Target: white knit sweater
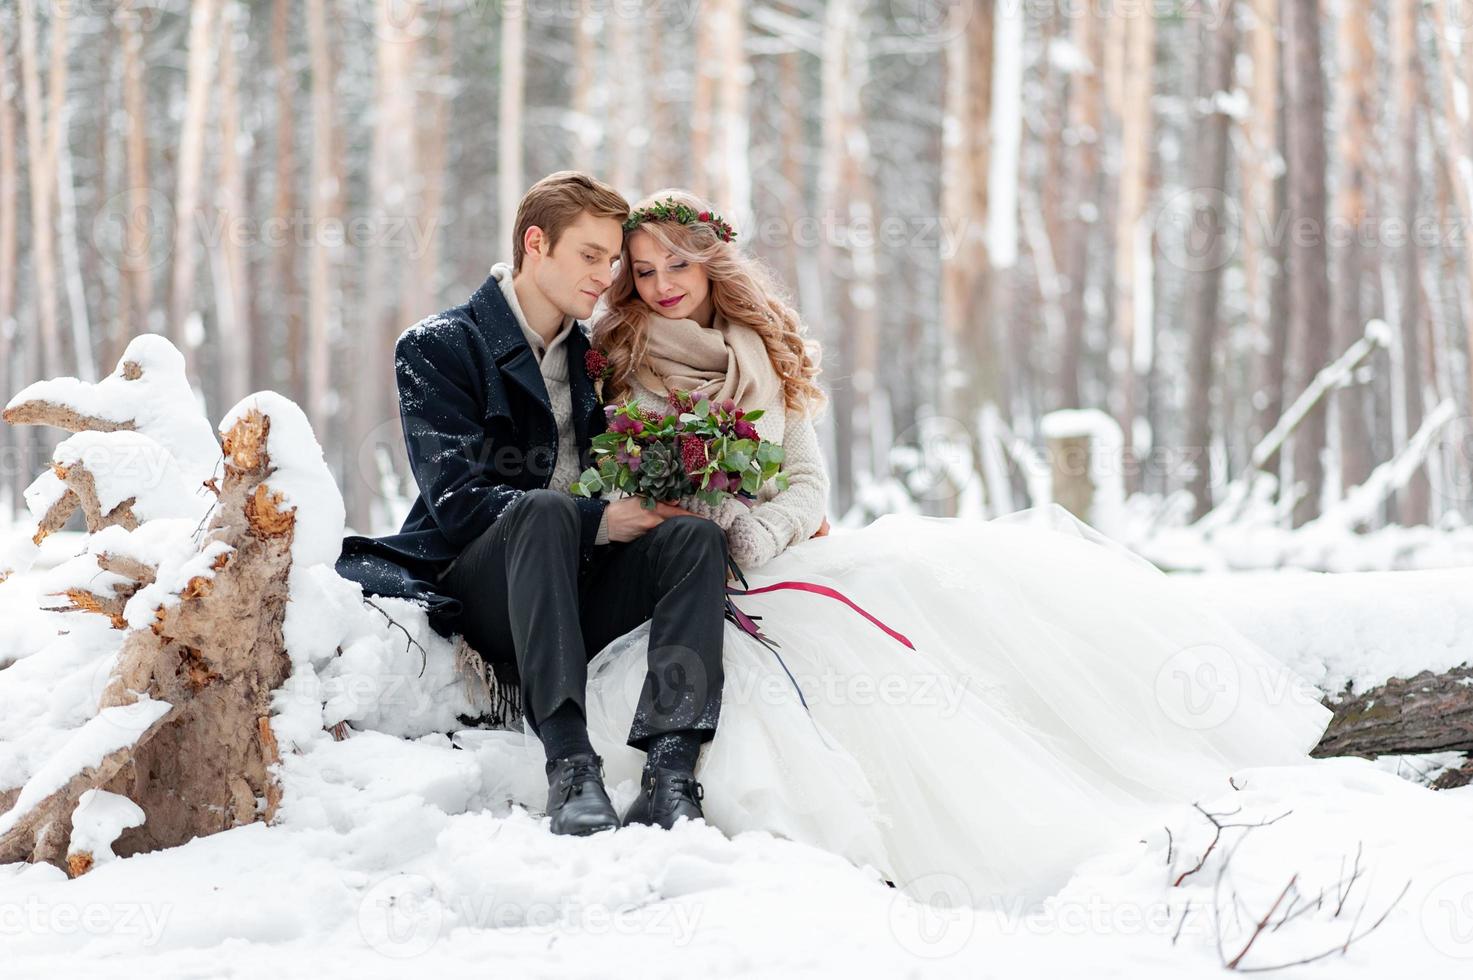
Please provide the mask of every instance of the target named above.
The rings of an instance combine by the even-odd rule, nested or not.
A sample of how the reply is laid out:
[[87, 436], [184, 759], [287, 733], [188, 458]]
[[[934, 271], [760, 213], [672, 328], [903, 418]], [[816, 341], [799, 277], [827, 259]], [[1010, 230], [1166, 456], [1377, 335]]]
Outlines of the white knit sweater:
[[[719, 507], [711, 507], [692, 495], [679, 503], [696, 514], [710, 518], [726, 531], [730, 554], [744, 572], [761, 566], [790, 546], [810, 538], [819, 527], [826, 513], [829, 481], [813, 421], [801, 412], [789, 411], [783, 414], [769, 413], [755, 423], [762, 438], [784, 446], [783, 472], [788, 476], [788, 489], [779, 491], [774, 483], [765, 484], [758, 492], [756, 502], [749, 505], [734, 497], [726, 498]], [[643, 407], [662, 413], [667, 410], [665, 393], [653, 392], [635, 380], [630, 395]]]

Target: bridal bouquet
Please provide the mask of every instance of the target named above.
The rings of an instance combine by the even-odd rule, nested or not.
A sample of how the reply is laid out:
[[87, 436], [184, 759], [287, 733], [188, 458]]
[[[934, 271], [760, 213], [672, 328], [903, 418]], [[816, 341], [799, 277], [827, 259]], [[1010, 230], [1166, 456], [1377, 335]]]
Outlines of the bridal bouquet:
[[781, 470], [783, 447], [760, 438], [753, 424], [764, 411], [742, 412], [730, 398], [714, 405], [705, 397], [693, 401], [690, 392], [678, 391], [668, 396], [668, 410], [660, 416], [631, 402], [606, 406], [608, 430], [590, 440], [596, 465], [585, 470], [569, 490], [583, 497], [614, 491], [645, 497], [644, 506], [652, 510], [658, 500], [673, 503], [692, 494], [708, 505], [719, 505], [726, 495], [751, 498], [770, 480], [780, 489], [787, 489], [787, 477]]

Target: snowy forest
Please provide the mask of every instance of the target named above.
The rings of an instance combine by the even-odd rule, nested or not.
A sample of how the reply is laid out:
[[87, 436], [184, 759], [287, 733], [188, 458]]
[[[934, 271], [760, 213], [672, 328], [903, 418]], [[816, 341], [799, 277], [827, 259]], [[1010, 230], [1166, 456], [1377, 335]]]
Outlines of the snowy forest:
[[[0, 0], [0, 956], [8, 976], [398, 976], [488, 969], [516, 976], [1204, 977], [1272, 971], [1303, 978], [1466, 975], [1473, 942], [1473, 448], [1473, 0]], [[514, 282], [487, 278], [512, 252], [518, 202], [547, 173], [595, 174], [633, 202], [661, 188], [689, 188], [736, 230], [736, 247], [770, 268], [819, 349], [826, 406], [814, 420], [758, 410], [792, 453], [755, 436], [734, 469], [785, 470], [768, 498], [675, 517], [648, 552], [613, 534], [615, 498], [487, 479], [483, 465], [444, 495], [427, 485], [526, 420], [478, 416], [515, 357], [544, 431], [600, 421], [600, 357], [548, 374]], [[500, 302], [511, 353], [469, 383], [446, 381], [426, 355], [464, 324], [436, 314], [475, 294]], [[709, 427], [668, 437], [656, 479], [678, 486], [753, 421], [716, 397], [689, 405], [671, 384], [665, 419]], [[453, 555], [406, 558], [404, 591], [359, 576], [416, 512]], [[575, 690], [588, 642], [584, 701], [551, 699], [539, 730], [516, 676], [533, 648]], [[633, 726], [661, 687], [705, 695], [699, 721], [637, 741]], [[406, 378], [466, 403], [409, 456]], [[745, 574], [732, 560], [733, 529], [766, 505], [793, 525]], [[592, 831], [554, 829], [594, 786], [612, 815]], [[607, 405], [609, 444], [632, 455], [639, 419]], [[658, 660], [703, 616], [706, 660]], [[589, 622], [646, 610], [649, 618], [600, 646]], [[676, 786], [685, 816], [650, 820], [658, 787]], [[506, 651], [477, 630], [505, 613]]]
[[[995, 515], [1037, 502], [1039, 475], [1079, 465], [1048, 440], [1047, 412], [1097, 410], [1118, 429], [1118, 449], [1086, 451], [1134, 503], [1115, 531], [1137, 542], [1202, 520], [1291, 530], [1320, 518], [1342, 532], [1420, 525], [1456, 530], [1470, 515], [1470, 186], [1469, 87], [1473, 77], [1473, 4], [1246, 0], [929, 3], [562, 2], [493, 4], [444, 0], [135, 0], [51, 3], [23, 0], [0, 11], [0, 363], [10, 393], [39, 377], [104, 375], [137, 332], [161, 332], [182, 350], [210, 418], [252, 390], [273, 388], [303, 405], [345, 491], [351, 527], [394, 528], [413, 494], [395, 409], [391, 355], [394, 338], [425, 315], [464, 299], [509, 250], [511, 208], [537, 176], [571, 166], [601, 175], [630, 197], [675, 184], [707, 196], [735, 220], [743, 241], [778, 272], [824, 351], [822, 382], [834, 400], [822, 429], [833, 471], [834, 515], [857, 521], [899, 508]], [[50, 452], [44, 433], [0, 430], [0, 513], [21, 513], [23, 488]]]

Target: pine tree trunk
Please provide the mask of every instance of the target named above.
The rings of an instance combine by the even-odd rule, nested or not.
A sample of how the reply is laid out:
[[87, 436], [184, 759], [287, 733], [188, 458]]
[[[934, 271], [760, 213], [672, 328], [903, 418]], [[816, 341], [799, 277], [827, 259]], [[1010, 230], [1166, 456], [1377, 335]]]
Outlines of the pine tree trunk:
[[[154, 247], [151, 231], [155, 221], [162, 215], [155, 215], [151, 189], [147, 134], [147, 103], [144, 83], [143, 44], [141, 16], [135, 8], [136, 0], [126, 0], [121, 15], [123, 104], [127, 119], [126, 151], [127, 205], [122, 262], [123, 299], [121, 305], [120, 341], [123, 345], [133, 334], [148, 331], [153, 304]], [[115, 361], [123, 353], [120, 348], [113, 352]]]
[[1223, 391], [1215, 361], [1219, 329], [1219, 301], [1224, 268], [1229, 260], [1229, 216], [1225, 214], [1230, 118], [1218, 106], [1218, 94], [1226, 95], [1232, 87], [1232, 69], [1236, 46], [1234, 14], [1230, 3], [1224, 12], [1220, 28], [1202, 31], [1207, 61], [1199, 104], [1208, 106], [1209, 114], [1196, 129], [1193, 186], [1196, 199], [1186, 233], [1188, 237], [1186, 253], [1199, 260], [1188, 272], [1188, 289], [1189, 348], [1186, 369], [1188, 383], [1187, 416], [1187, 446], [1196, 456], [1195, 469], [1186, 486], [1195, 499], [1193, 519], [1202, 518], [1213, 506], [1211, 460], [1213, 441], [1213, 390]]
[[[1373, 0], [1347, 0], [1339, 15], [1339, 68], [1342, 84], [1338, 146], [1341, 170], [1335, 208], [1343, 225], [1355, 231], [1339, 249], [1339, 282], [1335, 297], [1335, 347], [1343, 350], [1363, 334], [1366, 321], [1362, 300], [1363, 281], [1369, 265], [1359, 234], [1367, 219], [1372, 179], [1366, 151], [1374, 143], [1375, 105], [1373, 90], [1376, 62], [1370, 35]], [[1340, 434], [1341, 485], [1347, 488], [1361, 484], [1374, 466], [1364, 386], [1354, 385], [1336, 395]]]
[[175, 213], [169, 319], [169, 338], [184, 353], [191, 382], [205, 389], [198, 367], [199, 352], [190, 337], [185, 336], [188, 320], [199, 313], [195, 296], [195, 282], [199, 248], [198, 217], [204, 154], [204, 140], [217, 55], [215, 47], [216, 27], [219, 0], [192, 0], [188, 41], [188, 62], [185, 110], [180, 132], [174, 209]]
[[[1393, 4], [1391, 30], [1392, 70], [1396, 103], [1395, 156], [1397, 162], [1399, 198], [1397, 212], [1409, 228], [1415, 228], [1421, 193], [1418, 144], [1421, 81], [1417, 37], [1417, 4]], [[1424, 413], [1423, 333], [1419, 252], [1413, 235], [1403, 244], [1400, 259], [1398, 328], [1402, 343], [1402, 368], [1406, 432], [1408, 436], [1420, 427]], [[1427, 522], [1431, 489], [1424, 473], [1419, 472], [1397, 496], [1401, 522], [1407, 526]]]
[[[17, 356], [16, 333], [12, 328], [16, 313], [16, 283], [18, 172], [15, 110], [17, 88], [11, 77], [11, 56], [8, 40], [14, 33], [7, 14], [3, 23], [4, 38], [0, 38], [0, 388], [8, 394], [20, 388], [21, 357]], [[0, 499], [7, 499], [12, 510], [19, 511], [28, 468], [20, 458], [21, 441], [6, 426], [0, 433], [0, 459], [10, 460], [4, 482], [0, 484]], [[9, 517], [7, 513], [0, 511], [0, 522]]]
[[[404, 240], [403, 222], [416, 216], [410, 181], [414, 171], [415, 98], [413, 69], [419, 38], [394, 26], [393, 0], [378, 0], [374, 125], [369, 180], [368, 214], [372, 216], [370, 241], [362, 249], [365, 255], [363, 318], [367, 337], [351, 344], [352, 376], [369, 383], [354, 384], [345, 469], [345, 500], [351, 525], [365, 530], [374, 527], [374, 507], [380, 498], [380, 439], [400, 437], [394, 404], [395, 376], [392, 354], [398, 336], [406, 326], [401, 310], [408, 257], [395, 242]], [[501, 118], [501, 193], [508, 188], [507, 166], [516, 168], [510, 179], [519, 184], [520, 133], [508, 147], [507, 118]], [[518, 82], [511, 108], [515, 129], [520, 129], [520, 87]], [[513, 22], [526, 15], [522, 5], [511, 5], [505, 15]], [[508, 85], [503, 85], [502, 112], [508, 112]], [[503, 59], [509, 54], [503, 38]]]
[[601, 117], [596, 113], [593, 100], [598, 70], [598, 35], [594, 28], [592, 17], [593, 0], [580, 0], [575, 27], [574, 66], [570, 107], [575, 128], [573, 139], [573, 166], [580, 170], [591, 171], [596, 168], [596, 157], [603, 129]]
[[[977, 431], [982, 405], [1006, 403], [994, 314], [992, 265], [986, 232], [989, 223], [991, 154], [990, 134], [994, 71], [995, 17], [992, 4], [980, 3], [953, 8], [954, 21], [946, 52], [945, 127], [951, 135], [943, 143], [942, 210], [945, 223], [958, 237], [954, 254], [942, 254], [942, 317], [948, 360], [958, 366], [957, 383], [943, 378], [940, 400], [946, 414], [957, 422], [970, 441], [976, 469], [981, 467]], [[945, 514], [955, 514], [961, 489], [942, 501]]]
[[[331, 0], [308, 0], [306, 20], [311, 63], [312, 143], [310, 170], [310, 200], [313, 226], [320, 228], [338, 216], [342, 194], [334, 168], [335, 72], [328, 34], [328, 10]], [[314, 236], [309, 249], [309, 287], [307, 329], [307, 412], [315, 432], [329, 432], [329, 332], [337, 302], [336, 275], [337, 247], [327, 235]]]
[[835, 462], [833, 486], [840, 514], [854, 503], [860, 469], [873, 471], [874, 459], [870, 449], [870, 398], [874, 385], [877, 338], [873, 296], [875, 272], [872, 237], [868, 243], [856, 242], [850, 235], [854, 225], [871, 221], [874, 206], [867, 159], [858, 136], [863, 124], [862, 98], [868, 70], [867, 56], [857, 7], [849, 0], [835, 0], [827, 10], [822, 70], [823, 132], [819, 182], [820, 213], [825, 227], [825, 281], [836, 291], [830, 306], [834, 319], [823, 341], [838, 352], [836, 377], [831, 387], [834, 416]]
[[1073, 45], [1091, 63], [1088, 71], [1074, 74], [1070, 82], [1068, 121], [1074, 136], [1074, 146], [1069, 155], [1069, 173], [1063, 192], [1072, 199], [1066, 215], [1067, 239], [1062, 249], [1068, 283], [1065, 314], [1066, 329], [1060, 367], [1062, 408], [1084, 408], [1081, 383], [1084, 369], [1084, 340], [1088, 317], [1085, 300], [1090, 278], [1090, 250], [1094, 229], [1099, 226], [1097, 208], [1103, 186], [1100, 175], [1100, 148], [1103, 126], [1103, 28], [1091, 5], [1086, 5], [1077, 12], [1073, 22]]
[[[1327, 244], [1325, 232], [1327, 211], [1324, 110], [1325, 102], [1320, 34], [1321, 20], [1319, 0], [1285, 0], [1285, 67], [1286, 101], [1294, 115], [1287, 128], [1289, 196], [1289, 210], [1297, 222], [1306, 222], [1314, 233], [1289, 243], [1290, 331], [1295, 343], [1297, 377], [1301, 387], [1307, 387], [1317, 372], [1329, 362], [1331, 354]], [[1326, 443], [1326, 411], [1322, 400], [1299, 425], [1294, 438], [1294, 476], [1304, 492], [1293, 507], [1293, 525], [1300, 526], [1318, 514], [1324, 480], [1322, 453]]]
[[747, 92], [749, 70], [745, 53], [746, 38], [745, 5], [738, 0], [715, 0], [715, 7], [708, 15], [717, 21], [718, 47], [716, 105], [716, 121], [715, 171], [711, 194], [719, 208], [741, 220], [751, 213], [751, 182], [748, 168], [750, 155]]
[[[56, 243], [52, 206], [56, 194], [55, 169], [49, 152], [40, 81], [36, 15], [36, 0], [19, 0], [20, 23], [19, 40], [22, 86], [25, 105], [25, 121], [31, 212], [31, 239], [33, 243], [37, 313], [40, 329], [37, 345], [40, 366], [47, 375], [63, 374], [59, 325]], [[55, 45], [64, 17], [53, 24], [51, 43]]]
[[221, 402], [232, 406], [251, 392], [251, 347], [266, 347], [265, 338], [256, 336], [250, 319], [248, 298], [249, 280], [245, 245], [232, 226], [248, 220], [244, 165], [240, 153], [240, 110], [237, 41], [245, 36], [239, 21], [246, 15], [236, 0], [227, 0], [221, 19], [218, 92], [220, 96], [218, 227], [217, 317], [219, 342]]
[[512, 249], [517, 206], [526, 188], [523, 176], [523, 135], [522, 130], [526, 9], [525, 4], [513, 3], [502, 7], [500, 50], [498, 127], [497, 132], [498, 162], [497, 198], [500, 215], [499, 249]]
[[[270, 273], [274, 286], [272, 290], [283, 327], [285, 381], [292, 398], [300, 404], [307, 405], [307, 350], [297, 263], [298, 255], [296, 225], [296, 117], [294, 103], [300, 80], [291, 67], [290, 50], [294, 0], [275, 0], [272, 13], [270, 51], [276, 98], [273, 216], [288, 232], [278, 248], [273, 249]], [[253, 351], [255, 387], [270, 387], [278, 378], [270, 359], [273, 346], [268, 341], [269, 331], [264, 323], [254, 331], [257, 341]]]
[[1146, 313], [1151, 308], [1150, 297], [1141, 295], [1139, 278], [1141, 253], [1148, 248], [1148, 230], [1144, 228], [1151, 173], [1152, 114], [1151, 101], [1155, 60], [1155, 10], [1147, 4], [1127, 20], [1123, 37], [1121, 98], [1121, 155], [1115, 235], [1115, 331], [1122, 367], [1117, 377], [1123, 458], [1126, 462], [1127, 493], [1138, 488], [1139, 468], [1131, 464], [1141, 379], [1145, 366], [1136, 362], [1139, 332], [1151, 329]]

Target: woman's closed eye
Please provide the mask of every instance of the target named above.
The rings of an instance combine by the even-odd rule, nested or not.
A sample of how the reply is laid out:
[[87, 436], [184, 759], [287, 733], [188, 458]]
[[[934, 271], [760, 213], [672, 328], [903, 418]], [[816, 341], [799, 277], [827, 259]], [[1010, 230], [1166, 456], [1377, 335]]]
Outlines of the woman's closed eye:
[[[675, 272], [681, 271], [688, 267], [688, 263], [681, 262], [670, 266], [668, 271]], [[654, 269], [644, 269], [636, 272], [637, 278], [644, 278], [654, 273]]]

